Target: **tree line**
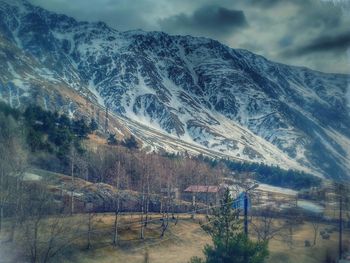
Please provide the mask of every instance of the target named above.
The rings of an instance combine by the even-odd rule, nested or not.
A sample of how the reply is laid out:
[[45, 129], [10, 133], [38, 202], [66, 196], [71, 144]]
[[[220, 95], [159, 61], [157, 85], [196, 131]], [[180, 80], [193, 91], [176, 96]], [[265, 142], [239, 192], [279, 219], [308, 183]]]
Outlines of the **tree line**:
[[291, 188], [296, 190], [307, 189], [311, 187], [319, 187], [322, 181], [321, 179], [311, 174], [301, 171], [290, 169], [283, 169], [278, 166], [273, 166], [267, 165], [262, 163], [244, 162], [228, 159], [214, 159], [201, 155], [195, 157], [200, 160], [204, 161], [214, 168], [217, 165], [225, 165], [230, 171], [238, 173], [251, 173], [251, 177], [259, 182], [281, 187]]

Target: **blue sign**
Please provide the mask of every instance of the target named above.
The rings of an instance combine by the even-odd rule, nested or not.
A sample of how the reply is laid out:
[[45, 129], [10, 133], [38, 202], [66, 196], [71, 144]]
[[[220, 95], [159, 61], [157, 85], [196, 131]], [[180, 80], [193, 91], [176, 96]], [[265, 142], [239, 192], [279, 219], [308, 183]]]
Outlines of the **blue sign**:
[[[232, 207], [234, 209], [244, 209], [244, 205], [245, 193], [243, 192], [242, 191], [234, 201], [233, 200]], [[248, 197], [247, 198], [248, 204], [248, 209], [250, 206], [250, 201]]]

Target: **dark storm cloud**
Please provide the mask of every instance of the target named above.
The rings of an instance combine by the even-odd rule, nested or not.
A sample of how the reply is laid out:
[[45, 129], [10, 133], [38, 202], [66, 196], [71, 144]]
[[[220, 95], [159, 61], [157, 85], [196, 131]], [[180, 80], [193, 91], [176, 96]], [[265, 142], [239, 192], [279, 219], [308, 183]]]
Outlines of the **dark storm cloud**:
[[349, 71], [348, 65], [349, 61], [345, 51], [350, 44], [347, 33], [350, 29], [350, 0], [210, 0], [198, 0], [194, 1], [182, 0], [165, 1], [161, 0], [43, 0], [27, 0], [33, 3], [55, 12], [63, 13], [74, 17], [78, 20], [97, 21], [102, 20], [114, 28], [121, 31], [137, 29], [142, 29], [147, 31], [160, 30], [170, 34], [186, 34], [213, 38], [231, 47], [247, 49], [273, 60], [288, 64], [292, 64], [310, 67], [321, 71], [342, 72]]
[[159, 12], [156, 8], [155, 0], [129, 1], [131, 0], [51, 0], [29, 0], [32, 4], [41, 6], [52, 11], [66, 14], [79, 20], [96, 22], [97, 21], [101, 21], [105, 22], [114, 28], [121, 31], [135, 29], [154, 30], [154, 26], [152, 24], [152, 18]]
[[159, 21], [162, 30], [169, 32], [180, 34], [189, 34], [213, 36], [224, 36], [232, 33], [236, 30], [242, 28], [247, 27], [248, 23], [247, 23], [245, 15], [243, 11], [239, 10], [228, 9], [223, 7], [210, 5], [202, 7], [194, 11], [191, 15], [181, 14], [176, 15], [163, 19]]
[[[290, 31], [287, 31], [283, 37], [278, 42], [281, 49], [280, 53], [282, 57], [304, 56], [314, 53], [332, 53], [333, 55], [339, 52], [345, 52], [350, 43], [349, 42], [349, 31], [345, 31], [345, 25], [343, 22], [342, 9], [331, 3], [312, 0], [295, 0], [299, 9], [298, 13], [290, 24]], [[297, 42], [293, 45], [288, 41], [291, 37]], [[293, 32], [293, 36], [290, 36], [290, 32]], [[290, 0], [282, 0], [281, 1], [287, 2]], [[332, 35], [328, 33], [332, 31]]]
[[[247, 0], [242, 4], [248, 8], [249, 3], [255, 7], [255, 16], [251, 17], [244, 7], [242, 9], [246, 11], [251, 27], [259, 26], [261, 30], [254, 30], [260, 37], [254, 39], [260, 49], [252, 50], [274, 60], [280, 61], [284, 63], [310, 67], [322, 71], [347, 73], [350, 71], [348, 63], [347, 51], [350, 47], [349, 35], [350, 13], [347, 5], [343, 4], [339, 1], [315, 0], [261, 0]], [[258, 14], [259, 10], [263, 11], [268, 20]], [[254, 32], [249, 32], [250, 37], [254, 35]], [[276, 33], [270, 35], [268, 31]]]
[[339, 53], [344, 54], [350, 46], [350, 31], [342, 33], [336, 35], [326, 36], [321, 36], [313, 40], [309, 43], [291, 51], [287, 51], [283, 54], [286, 56], [295, 56], [306, 55], [314, 53], [327, 52]]
[[[316, 0], [306, 0], [299, 2], [298, 6], [300, 10], [298, 16], [295, 16], [298, 18], [300, 27], [299, 30], [307, 28], [312, 28], [322, 30], [329, 30], [327, 29], [337, 30], [337, 27], [341, 25], [343, 16], [342, 15], [342, 10], [337, 6], [331, 3], [315, 1]], [[322, 33], [327, 33], [327, 31], [323, 31]]]

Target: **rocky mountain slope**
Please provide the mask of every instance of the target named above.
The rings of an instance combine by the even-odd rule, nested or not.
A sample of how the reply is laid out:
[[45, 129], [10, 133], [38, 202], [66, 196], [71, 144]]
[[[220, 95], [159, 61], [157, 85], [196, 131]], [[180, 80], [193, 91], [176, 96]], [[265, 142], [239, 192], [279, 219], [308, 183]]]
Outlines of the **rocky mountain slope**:
[[329, 177], [345, 177], [350, 167], [350, 111], [346, 99], [348, 76], [339, 74], [326, 74], [308, 69], [275, 63], [245, 50], [232, 49], [213, 40], [188, 36], [171, 36], [161, 32], [149, 32], [137, 31], [119, 32], [102, 23], [79, 22], [69, 17], [52, 13], [21, 0], [0, 0], [0, 98], [15, 107], [35, 102], [48, 109], [65, 111], [72, 116], [80, 114], [93, 116], [103, 123], [104, 109], [108, 108], [110, 118], [114, 120], [110, 128], [121, 134], [131, 132], [144, 142], [146, 149], [164, 149], [170, 151], [184, 151], [257, 162], [304, 170]]

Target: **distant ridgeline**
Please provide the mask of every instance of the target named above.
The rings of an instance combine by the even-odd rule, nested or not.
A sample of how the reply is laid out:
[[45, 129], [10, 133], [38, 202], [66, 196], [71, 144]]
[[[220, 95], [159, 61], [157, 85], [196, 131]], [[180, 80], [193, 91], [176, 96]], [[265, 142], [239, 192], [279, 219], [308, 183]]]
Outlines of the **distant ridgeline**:
[[240, 173], [245, 172], [253, 173], [253, 178], [259, 182], [281, 187], [291, 188], [297, 190], [308, 188], [315, 186], [315, 187], [320, 186], [322, 180], [316, 176], [306, 173], [302, 171], [290, 170], [284, 170], [277, 166], [270, 166], [260, 163], [254, 163], [242, 162], [230, 160], [214, 160], [210, 158], [201, 155], [197, 157], [209, 163], [213, 166], [215, 166], [223, 162], [231, 171]]

